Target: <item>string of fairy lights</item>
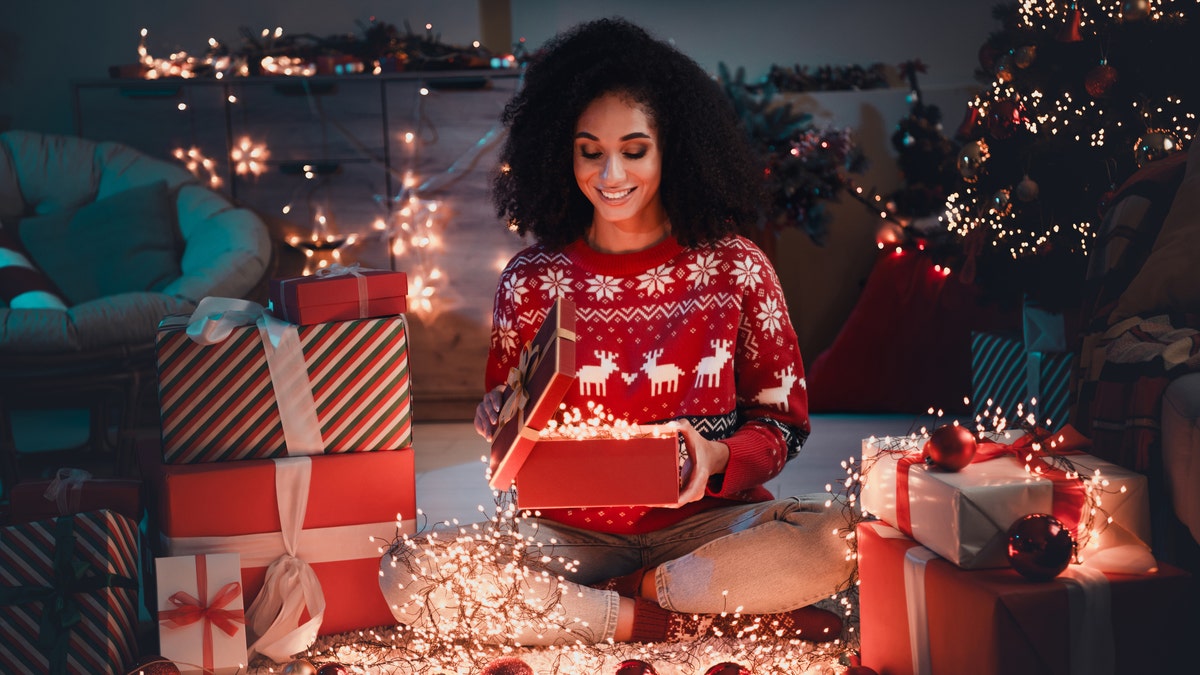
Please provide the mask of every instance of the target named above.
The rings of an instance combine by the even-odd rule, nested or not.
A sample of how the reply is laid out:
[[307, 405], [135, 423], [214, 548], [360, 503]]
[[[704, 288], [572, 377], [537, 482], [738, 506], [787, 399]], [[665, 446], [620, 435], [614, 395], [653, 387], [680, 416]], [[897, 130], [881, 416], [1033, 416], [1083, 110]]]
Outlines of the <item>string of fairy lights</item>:
[[[1091, 160], [1112, 156], [1111, 139], [1135, 137], [1132, 147], [1115, 149], [1120, 153], [1128, 152], [1136, 169], [1186, 148], [1193, 141], [1198, 122], [1194, 102], [1174, 92], [1154, 98], [1142, 94], [1128, 101], [1106, 95], [1118, 75], [1107, 60], [1108, 37], [1100, 35], [1116, 22], [1180, 22], [1195, 18], [1183, 11], [1200, 4], [1197, 0], [1127, 0], [1116, 2], [1051, 2], [1044, 0], [1024, 0], [1017, 6], [1020, 28], [1051, 33], [1058, 42], [1076, 42], [1092, 38], [1098, 45], [1097, 66], [1083, 78], [1085, 92], [1066, 87], [1050, 95], [1039, 86], [1022, 92], [1015, 77], [1039, 57], [1037, 44], [1019, 44], [983, 66], [995, 74], [989, 85], [966, 100], [966, 114], [958, 135], [962, 141], [952, 160], [961, 180], [947, 191], [943, 206], [933, 216], [915, 220], [935, 220], [937, 226], [918, 232], [911, 217], [895, 213], [895, 205], [853, 183], [848, 193], [881, 218], [876, 238], [877, 248], [902, 247], [906, 238], [923, 247], [924, 238], [943, 234], [958, 242], [967, 258], [975, 257], [983, 245], [1011, 261], [1065, 249], [1085, 258], [1095, 237], [1103, 202], [1092, 219], [1084, 211], [1064, 215], [1040, 209], [1038, 219], [1020, 213], [1046, 194], [1028, 172], [1017, 172], [1008, 186], [980, 179], [988, 173], [993, 152], [986, 133], [981, 138], [970, 132], [982, 125], [1004, 142], [1020, 133], [1035, 138], [1069, 142], [1090, 153]], [[1119, 173], [1112, 158], [1103, 160], [1112, 189], [1128, 176]]]
[[[679, 673], [703, 673], [716, 662], [735, 662], [753, 675], [839, 673], [858, 649], [858, 566], [831, 595], [828, 603], [844, 616], [843, 638], [823, 645], [761, 628], [750, 615], [731, 631], [690, 642], [635, 644], [593, 641], [592, 628], [563, 613], [557, 599], [568, 590], [561, 575], [549, 573], [545, 565], [555, 559], [564, 569], [578, 570], [578, 562], [564, 559], [551, 544], [520, 534], [522, 520], [532, 515], [519, 509], [513, 491], [494, 490], [491, 516], [484, 505], [476, 507], [485, 520], [466, 525], [455, 518], [430, 524], [424, 511], [416, 514], [422, 525], [416, 535], [403, 534], [399, 525], [392, 541], [378, 540], [384, 563], [403, 569], [415, 583], [405, 606], [432, 609], [433, 620], [417, 625], [369, 629], [320, 639], [302, 658], [312, 663], [340, 663], [351, 672], [382, 672], [424, 675], [482, 671], [509, 658], [529, 666], [540, 675], [614, 672], [615, 665], [634, 658], [660, 668], [673, 665]], [[1107, 496], [1127, 491], [1125, 485], [1115, 486], [1100, 472], [1080, 473], [1066, 456], [1056, 453], [1062, 435], [1045, 431], [1053, 421], [1039, 420], [1019, 402], [1009, 417], [990, 401], [974, 419], [974, 434], [982, 440], [1011, 444], [1020, 432], [1038, 437], [1019, 458], [1032, 481], [1050, 480], [1042, 463], [1062, 472], [1062, 478], [1085, 491], [1080, 523], [1073, 533], [1076, 544], [1072, 564], [1084, 564], [1091, 550], [1100, 549], [1113, 518], [1103, 507]], [[932, 428], [950, 422], [944, 411], [930, 408], [907, 435], [864, 438], [864, 453], [841, 461], [842, 478], [825, 485], [827, 507], [841, 510], [845, 523], [829, 533], [843, 541], [845, 560], [858, 561], [856, 526], [876, 518], [861, 507], [857, 498], [876, 463], [921, 453]], [[599, 408], [584, 413], [562, 410], [552, 435], [571, 438], [622, 437], [630, 430]], [[578, 635], [578, 640], [537, 648], [521, 645], [520, 636], [530, 636], [554, 627]], [[251, 672], [277, 672], [271, 668]]]
[[[420, 179], [411, 168], [384, 167], [393, 174], [400, 188], [396, 194], [379, 201], [379, 216], [368, 224], [354, 223], [337, 226], [329, 204], [315, 202], [311, 195], [328, 180], [319, 167], [304, 164], [299, 171], [305, 182], [297, 187], [288, 202], [277, 207], [284, 217], [297, 215], [301, 200], [308, 206], [309, 232], [288, 235], [285, 242], [305, 255], [304, 276], [342, 261], [342, 250], [372, 237], [385, 240], [391, 264], [403, 257], [409, 283], [410, 312], [430, 314], [434, 311], [434, 297], [447, 278], [438, 262], [442, 248], [443, 200], [424, 196], [425, 188], [448, 181], [446, 176]], [[198, 57], [179, 50], [161, 58], [151, 54], [147, 46], [148, 29], [142, 29], [137, 47], [138, 59], [144, 79], [213, 77], [219, 79], [249, 76], [255, 68], [262, 75], [309, 77], [319, 72], [313, 61], [282, 54], [265, 54], [253, 65], [245, 57], [233, 58], [216, 38], [209, 38], [207, 54]], [[271, 152], [266, 143], [243, 135], [229, 149], [229, 168], [236, 176], [254, 179], [269, 171]], [[191, 172], [215, 190], [225, 184], [220, 162], [197, 146], [175, 148], [171, 154]], [[380, 59], [365, 65], [360, 60], [337, 65], [337, 74], [371, 73], [377, 75], [383, 71]], [[420, 137], [415, 130], [405, 130], [396, 134], [405, 159], [412, 163]], [[352, 133], [333, 120], [325, 120], [365, 157], [382, 164]], [[513, 55], [504, 55], [491, 59], [490, 67], [507, 70], [516, 66]], [[284, 38], [283, 28], [263, 29], [259, 36], [264, 42]], [[226, 102], [236, 106], [239, 97], [230, 93]], [[420, 87], [417, 92], [422, 98], [431, 94], [428, 88]], [[432, 36], [432, 25], [425, 24], [426, 33]], [[469, 152], [477, 153], [487, 148], [478, 146]], [[187, 103], [180, 102], [179, 111], [187, 110]]]

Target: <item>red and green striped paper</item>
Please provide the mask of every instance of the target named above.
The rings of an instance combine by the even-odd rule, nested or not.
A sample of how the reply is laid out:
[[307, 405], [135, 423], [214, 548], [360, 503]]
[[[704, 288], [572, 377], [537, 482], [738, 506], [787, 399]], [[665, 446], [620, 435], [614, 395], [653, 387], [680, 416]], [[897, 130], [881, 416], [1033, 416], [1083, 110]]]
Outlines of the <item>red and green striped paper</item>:
[[[168, 316], [160, 325], [157, 337], [159, 396], [165, 462], [178, 464], [281, 457], [289, 454], [264, 349], [256, 326], [237, 327], [225, 342], [206, 346], [195, 343], [185, 334], [187, 316]], [[402, 315], [380, 318], [297, 326], [326, 454], [401, 449], [411, 445], [411, 403], [406, 326]]]
[[[132, 665], [136, 656], [138, 529], [137, 523], [115, 512], [102, 510], [0, 528], [0, 599], [6, 594], [26, 598], [0, 602], [0, 672], [17, 674], [58, 672], [76, 674], [122, 674]], [[91, 586], [94, 590], [63, 594], [62, 599], [72, 614], [77, 608], [79, 621], [61, 630], [67, 631], [65, 649], [58, 657], [53, 656], [55, 635], [44, 635], [43, 614], [57, 601], [52, 596], [30, 601], [29, 595], [45, 594], [52, 588], [64, 591], [55, 569], [56, 551], [65, 546], [71, 551], [70, 562], [64, 561], [80, 587]], [[71, 621], [57, 621], [58, 626]]]

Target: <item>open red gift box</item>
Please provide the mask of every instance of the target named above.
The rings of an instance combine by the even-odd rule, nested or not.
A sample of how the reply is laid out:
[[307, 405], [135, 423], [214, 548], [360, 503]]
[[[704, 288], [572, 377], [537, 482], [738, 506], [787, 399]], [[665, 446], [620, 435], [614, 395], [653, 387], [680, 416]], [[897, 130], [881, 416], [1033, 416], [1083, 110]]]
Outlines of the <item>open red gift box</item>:
[[270, 279], [270, 300], [272, 313], [280, 319], [300, 325], [398, 315], [406, 312], [407, 280], [405, 273], [385, 270], [357, 269], [346, 265], [323, 269], [315, 275]]
[[504, 404], [514, 410], [498, 431], [491, 445], [489, 485], [503, 491], [515, 484], [517, 504], [523, 509], [594, 507], [638, 505], [653, 506], [678, 503], [682, 441], [678, 433], [635, 435], [617, 438], [600, 434], [588, 437], [547, 436], [546, 429], [564, 396], [575, 383], [575, 307], [570, 300], [558, 298], [531, 343], [524, 348], [518, 377], [509, 379], [513, 390]]

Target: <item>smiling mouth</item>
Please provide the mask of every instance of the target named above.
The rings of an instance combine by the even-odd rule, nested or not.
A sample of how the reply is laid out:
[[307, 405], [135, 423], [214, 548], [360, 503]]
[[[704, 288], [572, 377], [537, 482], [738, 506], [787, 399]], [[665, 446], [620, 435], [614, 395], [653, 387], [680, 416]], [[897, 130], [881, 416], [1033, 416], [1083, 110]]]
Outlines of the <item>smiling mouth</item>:
[[599, 190], [600, 193], [606, 200], [615, 201], [622, 199], [629, 195], [633, 190], [633, 188], [629, 188], [621, 191], [611, 191]]

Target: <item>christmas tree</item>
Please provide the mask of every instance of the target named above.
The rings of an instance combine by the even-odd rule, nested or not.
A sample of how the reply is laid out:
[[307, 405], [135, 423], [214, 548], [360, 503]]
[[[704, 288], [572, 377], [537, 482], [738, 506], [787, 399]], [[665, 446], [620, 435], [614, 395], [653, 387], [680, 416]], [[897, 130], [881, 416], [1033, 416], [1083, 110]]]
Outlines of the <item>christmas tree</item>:
[[967, 106], [966, 116], [955, 137], [961, 144], [954, 163], [961, 179], [945, 200], [944, 225], [959, 243], [954, 260], [945, 262], [976, 283], [990, 300], [1008, 304], [1029, 296], [1051, 309], [1068, 309], [1078, 302], [1084, 278], [1087, 254], [1108, 195], [1137, 169], [1180, 150], [1191, 140], [1200, 99], [1200, 79], [1183, 70], [1200, 35], [1200, 3], [1195, 0], [1144, 0], [1070, 2], [1027, 0], [1018, 4], [997, 6], [994, 13], [1003, 27], [989, 36], [979, 51], [979, 80], [987, 84]]
[[954, 163], [957, 145], [943, 133], [941, 109], [925, 101], [918, 80], [918, 74], [927, 71], [925, 66], [919, 59], [900, 64], [899, 71], [910, 87], [909, 100], [911, 104], [909, 114], [899, 121], [891, 137], [891, 142], [897, 153], [897, 164], [904, 183], [888, 195], [888, 211], [903, 219], [923, 218], [940, 212], [945, 200], [948, 187], [955, 184], [957, 176]]
[[755, 237], [769, 252], [777, 235], [786, 228], [800, 228], [819, 246], [827, 241], [830, 217], [826, 203], [837, 201], [850, 182], [850, 174], [863, 172], [867, 164], [863, 152], [855, 143], [848, 129], [815, 127], [811, 114], [793, 110], [791, 103], [779, 101], [777, 85], [769, 80], [759, 85], [746, 84], [744, 68], [739, 68], [733, 76], [723, 62], [719, 66], [720, 80], [747, 134], [756, 157], [763, 169], [765, 200]]

